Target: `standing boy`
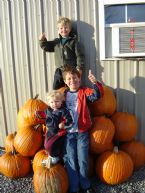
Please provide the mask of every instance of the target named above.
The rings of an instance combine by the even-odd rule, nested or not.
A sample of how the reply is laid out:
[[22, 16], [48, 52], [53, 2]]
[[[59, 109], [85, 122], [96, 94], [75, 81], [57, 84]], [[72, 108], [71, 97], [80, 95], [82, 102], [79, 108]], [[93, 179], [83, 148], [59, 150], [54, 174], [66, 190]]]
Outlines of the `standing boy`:
[[80, 45], [75, 34], [72, 31], [72, 24], [71, 20], [65, 17], [63, 17], [58, 20], [57, 25], [58, 32], [59, 38], [57, 38], [51, 41], [47, 41], [46, 37], [44, 33], [39, 36], [40, 47], [45, 51], [48, 52], [54, 52], [55, 54], [55, 61], [56, 69], [54, 77], [53, 88], [55, 90], [60, 88], [64, 86], [65, 84], [63, 80], [62, 74], [62, 70], [68, 63], [69, 65], [69, 66], [77, 68], [81, 73], [84, 65], [84, 55], [83, 55], [81, 50]]
[[103, 88], [101, 83], [97, 81], [94, 75], [90, 72], [88, 77], [92, 84], [93, 88], [80, 87], [80, 83], [81, 79], [80, 74], [76, 69], [70, 69], [63, 71], [63, 75], [64, 81], [68, 87], [69, 88], [66, 92], [66, 105], [67, 107], [73, 115], [74, 122], [72, 126], [69, 130], [67, 130], [65, 150], [65, 154], [64, 159], [65, 166], [68, 172], [70, 187], [70, 192], [73, 193], [77, 193], [81, 190], [84, 193], [94, 193], [94, 191], [91, 187], [90, 181], [89, 180], [87, 176], [88, 176], [88, 160], [89, 138], [89, 132], [88, 134], [89, 129], [91, 129], [92, 124], [87, 104], [87, 100], [88, 101], [92, 102], [101, 98], [103, 94]]

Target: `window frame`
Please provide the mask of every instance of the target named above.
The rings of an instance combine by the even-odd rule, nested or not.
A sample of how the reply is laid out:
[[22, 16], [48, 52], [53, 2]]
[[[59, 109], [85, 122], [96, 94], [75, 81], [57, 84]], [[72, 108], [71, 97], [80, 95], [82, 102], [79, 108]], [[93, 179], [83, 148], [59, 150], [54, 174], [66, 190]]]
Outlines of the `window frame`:
[[107, 5], [111, 5], [126, 4], [136, 4], [145, 3], [145, 1], [143, 0], [116, 0], [118, 1], [114, 0], [98, 0], [98, 7], [99, 23], [99, 46], [100, 56], [100, 60], [104, 60], [108, 58], [105, 58], [105, 22], [104, 24], [105, 19], [104, 6]]

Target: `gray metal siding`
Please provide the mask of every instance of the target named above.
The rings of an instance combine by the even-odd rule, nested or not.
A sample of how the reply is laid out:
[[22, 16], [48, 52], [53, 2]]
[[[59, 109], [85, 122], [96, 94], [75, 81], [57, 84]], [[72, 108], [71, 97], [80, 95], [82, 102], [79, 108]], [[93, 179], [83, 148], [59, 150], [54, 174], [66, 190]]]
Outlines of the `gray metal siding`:
[[[89, 85], [87, 77], [88, 71], [90, 68], [100, 81], [116, 90], [118, 98], [118, 110], [125, 110], [136, 114], [140, 121], [139, 138], [145, 141], [142, 136], [145, 134], [144, 127], [145, 123], [144, 114], [145, 108], [144, 97], [145, 93], [144, 89], [145, 81], [145, 68], [144, 61], [137, 61], [129, 60], [115, 61], [111, 60], [99, 62], [98, 37], [98, 19], [97, 0], [0, 0], [0, 116], [0, 146], [3, 146], [6, 135], [13, 132], [17, 129], [16, 123], [17, 113], [19, 109], [28, 99], [34, 97], [38, 92], [40, 100], [41, 99], [45, 101], [45, 94], [52, 89], [53, 76], [55, 68], [54, 53], [44, 53], [39, 46], [38, 41], [39, 34], [42, 32], [46, 32], [46, 36], [50, 39], [57, 37], [57, 30], [56, 23], [60, 15], [61, 16], [65, 16], [75, 20], [74, 25], [77, 30], [80, 41], [82, 43], [85, 55], [86, 63], [86, 67], [84, 79], [85, 83]], [[133, 79], [132, 82], [129, 80]]]

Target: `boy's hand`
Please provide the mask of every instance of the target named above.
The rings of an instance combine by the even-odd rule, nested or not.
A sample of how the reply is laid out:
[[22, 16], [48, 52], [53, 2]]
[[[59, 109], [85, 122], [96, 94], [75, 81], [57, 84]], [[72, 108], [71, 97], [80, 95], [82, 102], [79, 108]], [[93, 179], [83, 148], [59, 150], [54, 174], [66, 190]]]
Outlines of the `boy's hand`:
[[89, 72], [89, 73], [88, 77], [90, 81], [94, 84], [98, 83], [97, 82], [97, 79], [95, 77], [92, 73], [90, 69]]
[[65, 125], [63, 120], [60, 124], [59, 122], [59, 127], [60, 129], [64, 129]]
[[42, 33], [41, 35], [40, 33], [39, 40], [43, 40], [41, 41], [46, 40], [47, 40], [45, 34], [46, 33]]

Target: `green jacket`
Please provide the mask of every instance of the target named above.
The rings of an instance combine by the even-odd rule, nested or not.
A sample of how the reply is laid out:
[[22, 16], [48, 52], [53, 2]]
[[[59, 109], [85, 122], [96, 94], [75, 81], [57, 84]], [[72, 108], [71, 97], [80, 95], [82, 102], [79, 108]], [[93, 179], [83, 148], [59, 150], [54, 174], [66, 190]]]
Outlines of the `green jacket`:
[[65, 65], [69, 65], [76, 68], [80, 69], [84, 68], [84, 56], [81, 50], [79, 42], [77, 40], [76, 36], [72, 36], [68, 37], [67, 41], [63, 44], [62, 43], [62, 38], [60, 35], [60, 38], [57, 38], [51, 41], [44, 40], [39, 41], [40, 45], [40, 46], [44, 51], [49, 52], [54, 52], [55, 54], [55, 63], [57, 68], [61, 68], [62, 69]]

